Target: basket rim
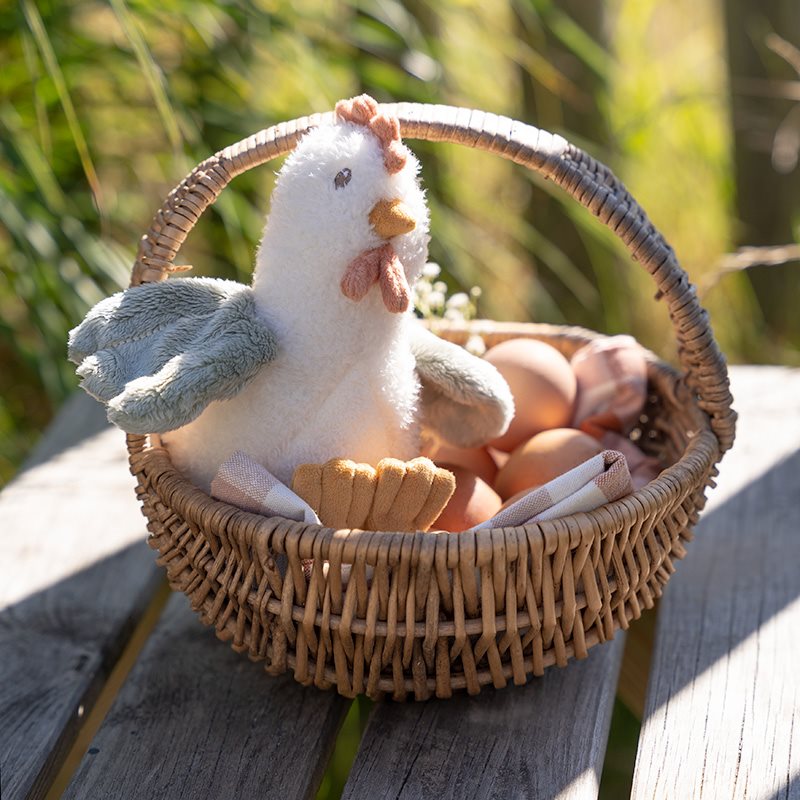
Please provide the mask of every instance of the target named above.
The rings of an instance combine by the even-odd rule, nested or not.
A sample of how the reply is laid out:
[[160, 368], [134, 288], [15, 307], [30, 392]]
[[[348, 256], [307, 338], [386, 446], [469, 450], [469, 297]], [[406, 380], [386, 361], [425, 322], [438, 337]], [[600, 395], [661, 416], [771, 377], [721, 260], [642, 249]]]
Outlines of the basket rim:
[[[155, 465], [160, 473], [154, 482], [169, 498], [169, 504], [190, 522], [204, 529], [210, 517], [243, 524], [230, 526], [237, 534], [244, 527], [244, 545], [250, 545], [260, 536], [270, 537], [270, 548], [281, 554], [287, 553], [287, 543], [298, 548], [304, 535], [312, 535], [322, 559], [328, 560], [335, 541], [345, 538], [346, 545], [337, 560], [344, 564], [351, 563], [350, 552], [367, 546], [366, 563], [376, 566], [379, 552], [411, 547], [411, 565], [417, 566], [422, 550], [432, 550], [434, 537], [444, 535], [454, 542], [454, 551], [461, 551], [463, 545], [474, 541], [476, 550], [500, 536], [510, 541], [520, 533], [529, 538], [540, 537], [544, 554], [553, 554], [561, 544], [573, 549], [583, 542], [599, 540], [630, 523], [639, 523], [662, 508], [674, 497], [688, 494], [702, 482], [718, 458], [718, 440], [711, 428], [709, 417], [690, 396], [683, 399], [683, 407], [692, 409], [693, 420], [697, 426], [678, 460], [661, 471], [657, 477], [640, 489], [588, 512], [580, 512], [524, 525], [455, 532], [439, 530], [419, 531], [377, 531], [331, 527], [313, 523], [297, 522], [284, 517], [259, 515], [215, 498], [190, 482], [173, 465], [166, 448], [157, 443], [157, 437], [137, 436], [137, 447], [130, 457], [132, 472]], [[475, 320], [469, 323], [454, 323], [436, 320], [443, 330], [467, 333], [486, 325], [500, 326], [503, 332], [562, 336], [574, 340], [603, 337], [600, 333], [576, 327], [534, 323], [494, 323], [490, 320]], [[648, 379], [659, 374], [681, 388], [679, 372], [647, 350]], [[375, 535], [389, 545], [370, 549], [369, 541]], [[588, 536], [579, 521], [591, 524], [592, 535]], [[300, 558], [312, 558], [318, 554], [300, 552]]]
[[[149, 545], [157, 550], [171, 587], [187, 595], [203, 623], [214, 627], [218, 637], [274, 674], [293, 671], [295, 680], [352, 697], [361, 692], [375, 698], [389, 692], [396, 700], [445, 698], [462, 689], [474, 695], [487, 685], [521, 684], [548, 667], [587, 657], [589, 648], [608, 640], [653, 605], [686, 549], [719, 457], [718, 440], [698, 399], [674, 369], [653, 357], [648, 360], [648, 377], [654, 400], [647, 412], [656, 450], [673, 463], [639, 491], [592, 511], [527, 525], [466, 532], [391, 532], [338, 529], [253, 514], [212, 498], [181, 476], [155, 437], [129, 437], [130, 463], [151, 535]], [[574, 329], [517, 322], [509, 327], [549, 341], [567, 354], [587, 340]], [[496, 341], [512, 335], [506, 323]], [[306, 560], [314, 560], [308, 575]]]
[[[714, 444], [715, 438], [709, 428], [695, 436], [687, 447], [687, 452], [680, 461], [666, 468], [647, 485], [617, 500], [611, 501], [589, 512], [579, 512], [551, 519], [523, 525], [455, 532], [433, 529], [426, 531], [376, 531], [353, 528], [338, 529], [314, 523], [297, 522], [278, 515], [268, 517], [244, 510], [227, 502], [216, 499], [185, 479], [172, 464], [165, 448], [160, 447], [148, 448], [136, 462], [138, 466], [155, 457], [169, 461], [170, 468], [162, 473], [171, 484], [169, 493], [176, 509], [192, 523], [203, 525], [202, 515], [196, 513], [191, 502], [201, 496], [208, 512], [255, 523], [257, 530], [253, 531], [253, 535], [273, 534], [281, 523], [290, 523], [293, 530], [286, 532], [286, 536], [299, 539], [305, 532], [312, 532], [321, 537], [322, 547], [321, 558], [329, 560], [325, 550], [337, 535], [345, 533], [352, 542], [377, 535], [382, 538], [395, 537], [413, 543], [441, 535], [461, 541], [471, 538], [490, 539], [500, 534], [524, 532], [526, 536], [539, 534], [544, 544], [544, 553], [549, 554], [556, 552], [561, 541], [566, 538], [569, 548], [577, 546], [584, 537], [570, 524], [570, 520], [589, 520], [600, 534], [600, 541], [620, 526], [615, 511], [631, 517], [630, 521], [639, 522], [664, 503], [657, 489], [677, 494], [690, 492], [695, 485], [683, 486], [675, 468], [686, 465], [685, 460], [697, 455], [696, 451], [705, 443]], [[286, 554], [282, 537], [272, 539], [272, 547], [277, 553]], [[629, 509], [632, 502], [640, 504], [637, 512], [631, 516]], [[371, 565], [375, 564], [367, 554], [366, 562]], [[304, 558], [312, 558], [313, 554], [300, 554]], [[351, 563], [344, 556], [341, 563]], [[607, 525], [610, 517], [613, 525]], [[703, 459], [713, 464], [713, 460]]]

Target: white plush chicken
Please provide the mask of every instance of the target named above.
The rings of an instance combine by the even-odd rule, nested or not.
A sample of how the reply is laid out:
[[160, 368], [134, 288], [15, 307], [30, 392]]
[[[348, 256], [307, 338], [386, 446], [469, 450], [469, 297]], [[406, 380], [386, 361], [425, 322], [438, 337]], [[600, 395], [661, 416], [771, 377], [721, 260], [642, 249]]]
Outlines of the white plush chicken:
[[[221, 463], [237, 449], [245, 452], [288, 484], [297, 465], [340, 457], [373, 464], [388, 456], [407, 460], [419, 454], [419, 425], [424, 421], [453, 443], [468, 447], [504, 431], [514, 410], [509, 391], [494, 368], [423, 330], [410, 310], [410, 287], [419, 275], [427, 257], [429, 215], [417, 177], [419, 163], [400, 141], [398, 120], [382, 113], [373, 99], [363, 96], [336, 104], [337, 124], [316, 128], [304, 136], [279, 173], [251, 287], [209, 279], [182, 279], [132, 288], [97, 305], [71, 335], [70, 352], [87, 391], [109, 404], [109, 418], [128, 432], [160, 433], [177, 468], [206, 490]], [[141, 336], [142, 326], [153, 333]]]

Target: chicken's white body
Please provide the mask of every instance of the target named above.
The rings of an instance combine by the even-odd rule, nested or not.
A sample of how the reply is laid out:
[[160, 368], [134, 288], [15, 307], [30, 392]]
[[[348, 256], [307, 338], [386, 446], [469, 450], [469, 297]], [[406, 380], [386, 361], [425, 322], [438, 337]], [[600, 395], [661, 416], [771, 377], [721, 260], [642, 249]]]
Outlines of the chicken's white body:
[[[279, 343], [279, 353], [235, 398], [211, 403], [195, 421], [161, 436], [177, 468], [206, 491], [221, 464], [236, 450], [242, 450], [288, 484], [297, 465], [340, 457], [373, 464], [387, 455], [406, 460], [416, 455], [419, 447], [417, 414], [419, 387], [408, 327], [414, 323], [411, 310], [399, 313], [388, 312], [377, 283], [357, 302], [345, 296], [340, 285], [346, 269], [362, 253], [385, 243], [370, 223], [370, 212], [380, 200], [400, 200], [417, 222], [413, 231], [389, 239], [412, 285], [427, 258], [428, 212], [416, 176], [419, 165], [410, 153], [406, 167], [392, 175], [385, 171], [380, 143], [361, 126], [348, 123], [315, 130], [306, 136], [280, 172], [258, 257], [253, 285], [259, 312]], [[349, 172], [345, 186], [336, 176]]]
[[[281, 331], [281, 352], [234, 399], [212, 403], [195, 421], [162, 437], [177, 468], [199, 486], [207, 490], [220, 464], [238, 449], [269, 468], [277, 478], [289, 484], [294, 470], [301, 463], [321, 463], [336, 456], [375, 465], [382, 457], [391, 456], [406, 460], [418, 454], [419, 445], [416, 418], [418, 391], [413, 359], [404, 330], [409, 321], [405, 314], [391, 320], [391, 328], [378, 331], [342, 320], [339, 325], [324, 324], [310, 311], [301, 324]], [[265, 313], [274, 331], [282, 328], [274, 315]]]

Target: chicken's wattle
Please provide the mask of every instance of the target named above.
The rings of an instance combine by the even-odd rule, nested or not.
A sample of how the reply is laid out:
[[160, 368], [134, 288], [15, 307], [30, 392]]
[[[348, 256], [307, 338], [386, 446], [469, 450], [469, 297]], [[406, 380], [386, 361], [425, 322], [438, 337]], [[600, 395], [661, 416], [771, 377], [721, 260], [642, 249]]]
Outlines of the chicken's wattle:
[[389, 312], [400, 313], [408, 309], [410, 301], [410, 289], [402, 265], [391, 244], [387, 244], [365, 251], [350, 262], [340, 284], [343, 294], [351, 300], [360, 301], [375, 283], [379, 283], [383, 302]]
[[[383, 302], [389, 312], [402, 313], [408, 309], [410, 301], [410, 288], [402, 265], [391, 244], [387, 243], [381, 246], [361, 252], [348, 266], [340, 284], [344, 295], [355, 302], [361, 300], [375, 283], [379, 283]], [[417, 222], [405, 205], [399, 199], [387, 200], [383, 199], [377, 202], [369, 214], [369, 221], [372, 228], [381, 238], [388, 239], [414, 231]]]

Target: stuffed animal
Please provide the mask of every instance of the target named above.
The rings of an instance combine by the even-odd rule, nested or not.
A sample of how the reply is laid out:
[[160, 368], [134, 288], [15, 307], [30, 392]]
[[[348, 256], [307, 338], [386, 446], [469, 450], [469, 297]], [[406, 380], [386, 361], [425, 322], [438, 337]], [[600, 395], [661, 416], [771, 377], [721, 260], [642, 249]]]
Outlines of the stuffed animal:
[[493, 366], [434, 336], [417, 321], [410, 306], [410, 289], [426, 262], [429, 219], [415, 156], [401, 143], [398, 119], [381, 112], [377, 103], [365, 95], [336, 105], [336, 124], [317, 127], [304, 136], [279, 173], [257, 259], [252, 287], [222, 280], [185, 278], [133, 287], [99, 303], [70, 335], [69, 351], [85, 390], [108, 405], [108, 418], [129, 433], [160, 433], [176, 467], [198, 486], [207, 490], [220, 464], [240, 449], [288, 484], [297, 465], [343, 458], [374, 465], [387, 456], [405, 461], [419, 454], [420, 427], [425, 424], [454, 446], [471, 447], [504, 433], [513, 414], [513, 401], [507, 385]]

